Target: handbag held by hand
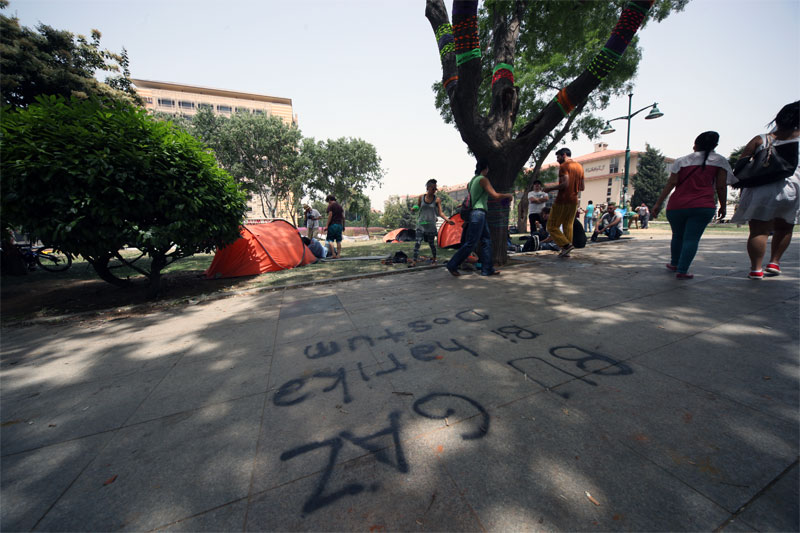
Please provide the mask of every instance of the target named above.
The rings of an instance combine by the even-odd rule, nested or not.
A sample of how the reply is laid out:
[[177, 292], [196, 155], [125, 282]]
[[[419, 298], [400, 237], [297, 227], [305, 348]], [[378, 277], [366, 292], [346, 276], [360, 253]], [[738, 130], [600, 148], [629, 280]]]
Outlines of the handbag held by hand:
[[742, 188], [757, 187], [785, 179], [793, 174], [798, 164], [798, 142], [785, 143], [776, 148], [773, 144], [773, 135], [767, 135], [766, 146], [749, 157], [740, 159], [736, 164], [733, 172], [738, 181], [730, 186], [734, 188]]

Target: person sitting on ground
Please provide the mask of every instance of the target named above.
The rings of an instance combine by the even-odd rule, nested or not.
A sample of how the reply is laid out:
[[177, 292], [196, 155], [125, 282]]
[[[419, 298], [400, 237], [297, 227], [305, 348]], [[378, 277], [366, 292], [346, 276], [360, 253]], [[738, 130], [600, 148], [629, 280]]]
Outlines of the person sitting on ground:
[[606, 211], [599, 220], [591, 237], [591, 242], [597, 242], [599, 233], [603, 233], [607, 236], [609, 241], [617, 240], [622, 236], [622, 217], [616, 210], [616, 203], [610, 202], [607, 207]]
[[318, 240], [314, 239], [310, 239], [307, 237], [301, 237], [301, 239], [306, 246], [308, 246], [311, 251], [317, 260], [325, 258], [332, 254], [332, 247], [331, 243], [327, 243], [323, 246]]

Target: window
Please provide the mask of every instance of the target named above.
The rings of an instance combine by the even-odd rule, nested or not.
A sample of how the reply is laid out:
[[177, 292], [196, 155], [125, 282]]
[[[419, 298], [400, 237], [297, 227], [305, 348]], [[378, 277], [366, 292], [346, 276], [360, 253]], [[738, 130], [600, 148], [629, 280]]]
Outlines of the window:
[[256, 109], [254, 111], [253, 109], [253, 114], [258, 115], [264, 115], [265, 113], [265, 111], [264, 110]]
[[619, 172], [619, 161], [617, 157], [611, 159], [609, 166], [609, 173], [615, 173]]
[[612, 191], [612, 188], [610, 187], [608, 187], [607, 191], [607, 195], [610, 196]]
[[144, 100], [146, 104], [152, 104], [153, 102], [153, 101], [152, 97], [144, 97]]
[[197, 107], [202, 110], [204, 109], [213, 110], [213, 105], [209, 103], [199, 103]]
[[178, 106], [181, 109], [188, 109], [190, 110], [195, 108], [195, 104], [194, 102], [184, 101], [179, 101]]
[[174, 107], [175, 105], [175, 101], [171, 99], [167, 99], [159, 98], [158, 101], [158, 105], [164, 107]]
[[613, 178], [609, 178], [608, 181], [608, 187], [611, 187], [612, 186]]
[[231, 106], [223, 105], [217, 105], [217, 111], [220, 112], [226, 113], [230, 113], [232, 112], [232, 108]]
[[248, 114], [250, 113], [250, 109], [245, 107], [236, 107], [236, 112], [239, 113], [244, 113]]

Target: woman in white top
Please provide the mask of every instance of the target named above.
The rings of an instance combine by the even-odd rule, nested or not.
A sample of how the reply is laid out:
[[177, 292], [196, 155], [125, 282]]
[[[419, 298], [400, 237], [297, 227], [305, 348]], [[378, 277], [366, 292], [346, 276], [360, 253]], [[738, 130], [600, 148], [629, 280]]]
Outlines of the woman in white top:
[[771, 142], [776, 151], [787, 160], [797, 164], [794, 173], [785, 179], [756, 187], [743, 188], [738, 207], [731, 221], [737, 223], [749, 222], [750, 233], [747, 243], [747, 250], [751, 263], [749, 278], [757, 280], [763, 279], [762, 263], [765, 255], [769, 233], [773, 232], [770, 260], [765, 269], [769, 275], [780, 275], [780, 259], [790, 243], [794, 224], [800, 223], [800, 164], [798, 164], [798, 137], [800, 137], [800, 100], [783, 107], [774, 119], [775, 127], [771, 133], [754, 137], [745, 147], [741, 157], [747, 157], [763, 149], [767, 143]]

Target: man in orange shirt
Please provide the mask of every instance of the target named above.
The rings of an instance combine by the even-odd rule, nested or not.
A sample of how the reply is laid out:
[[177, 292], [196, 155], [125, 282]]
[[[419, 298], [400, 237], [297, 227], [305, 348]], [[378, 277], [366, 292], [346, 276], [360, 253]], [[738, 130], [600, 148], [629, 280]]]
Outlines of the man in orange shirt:
[[549, 185], [544, 188], [544, 192], [558, 191], [557, 197], [553, 203], [550, 216], [547, 222], [547, 230], [561, 250], [558, 257], [567, 257], [574, 248], [572, 242], [574, 221], [578, 206], [578, 192], [584, 190], [584, 171], [582, 166], [571, 159], [571, 151], [567, 148], [562, 148], [556, 152], [557, 161], [560, 165], [558, 183], [554, 185]]

